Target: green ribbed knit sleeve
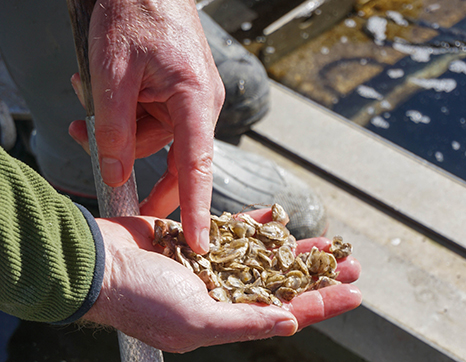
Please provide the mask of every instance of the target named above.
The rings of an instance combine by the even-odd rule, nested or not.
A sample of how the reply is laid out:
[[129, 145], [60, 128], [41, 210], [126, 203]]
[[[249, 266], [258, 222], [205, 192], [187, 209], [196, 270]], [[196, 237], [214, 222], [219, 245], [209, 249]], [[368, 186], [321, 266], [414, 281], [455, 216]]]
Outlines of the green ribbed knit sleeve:
[[49, 322], [63, 321], [73, 315], [83, 304], [92, 284], [96, 260], [96, 250], [93, 235], [83, 214], [67, 197], [59, 194], [39, 175], [26, 165], [8, 155], [4, 150], [0, 148], [0, 310], [26, 320]]

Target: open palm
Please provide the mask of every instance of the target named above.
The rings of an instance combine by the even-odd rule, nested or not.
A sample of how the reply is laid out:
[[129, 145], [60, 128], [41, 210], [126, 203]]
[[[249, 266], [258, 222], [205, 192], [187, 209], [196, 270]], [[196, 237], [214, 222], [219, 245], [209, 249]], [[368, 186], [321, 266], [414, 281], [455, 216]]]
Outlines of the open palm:
[[[85, 319], [112, 326], [157, 348], [169, 352], [185, 352], [193, 350], [198, 347], [279, 336], [288, 336], [309, 325], [351, 310], [361, 303], [361, 295], [357, 288], [348, 284], [342, 284], [304, 293], [295, 298], [281, 308], [273, 305], [249, 304], [238, 303], [234, 304], [217, 302], [210, 297], [204, 284], [197, 276], [180, 264], [158, 253], [152, 245], [154, 217], [132, 217], [130, 218], [98, 219], [106, 247], [106, 271], [101, 293], [96, 303], [86, 315]], [[356, 281], [360, 272], [360, 265], [354, 258], [349, 257], [339, 262], [339, 280], [345, 283]], [[325, 250], [331, 242], [323, 237], [299, 241], [297, 253], [301, 253], [315, 246]], [[252, 214], [258, 221], [263, 222], [271, 216], [268, 210], [258, 210]]]

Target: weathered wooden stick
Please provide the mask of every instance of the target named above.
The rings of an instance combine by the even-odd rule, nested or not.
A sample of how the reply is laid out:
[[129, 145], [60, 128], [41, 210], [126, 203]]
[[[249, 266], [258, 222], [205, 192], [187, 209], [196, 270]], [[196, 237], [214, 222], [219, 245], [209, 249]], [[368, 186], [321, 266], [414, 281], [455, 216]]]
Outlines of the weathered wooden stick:
[[88, 40], [91, 15], [96, 1], [94, 0], [67, 0], [68, 8], [72, 25], [74, 37], [76, 54], [77, 58], [80, 76], [83, 88], [86, 112], [88, 116], [94, 116], [94, 106], [92, 92], [88, 53], [89, 49], [89, 45]]

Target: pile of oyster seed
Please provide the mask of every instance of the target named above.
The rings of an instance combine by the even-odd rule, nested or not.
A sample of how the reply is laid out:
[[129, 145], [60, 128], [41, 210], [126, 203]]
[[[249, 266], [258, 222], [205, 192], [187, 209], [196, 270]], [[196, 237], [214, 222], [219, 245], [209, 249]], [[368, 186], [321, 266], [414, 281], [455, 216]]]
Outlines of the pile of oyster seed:
[[337, 263], [336, 258], [344, 258], [352, 253], [352, 245], [344, 242], [340, 236], [334, 237], [329, 254], [314, 247], [311, 251], [295, 256], [297, 242], [284, 225], [290, 220], [283, 208], [275, 203], [272, 207], [272, 221], [264, 224], [259, 223], [246, 214], [233, 215], [225, 212], [219, 217], [211, 216], [210, 251], [204, 257], [192, 251], [185, 241], [181, 224], [168, 220], [156, 220], [154, 244], [163, 245], [165, 255], [179, 262], [199, 276], [205, 283], [211, 297], [219, 301], [230, 302], [261, 302], [281, 306], [283, 301], [289, 301], [297, 295], [309, 290], [313, 290], [340, 283], [335, 280]]

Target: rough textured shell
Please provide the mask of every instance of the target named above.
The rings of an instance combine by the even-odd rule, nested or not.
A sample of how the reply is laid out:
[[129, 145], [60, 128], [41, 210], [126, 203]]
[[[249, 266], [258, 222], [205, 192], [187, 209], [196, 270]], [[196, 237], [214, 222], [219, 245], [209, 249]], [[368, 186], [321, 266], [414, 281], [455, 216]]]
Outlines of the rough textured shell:
[[273, 204], [271, 209], [272, 211], [272, 220], [275, 221], [279, 222], [284, 225], [286, 225], [289, 221], [289, 217], [288, 215], [282, 206], [278, 204]]
[[348, 243], [344, 243], [342, 237], [340, 236], [335, 236], [330, 247], [329, 251], [338, 259], [346, 257], [352, 254], [352, 245]]

